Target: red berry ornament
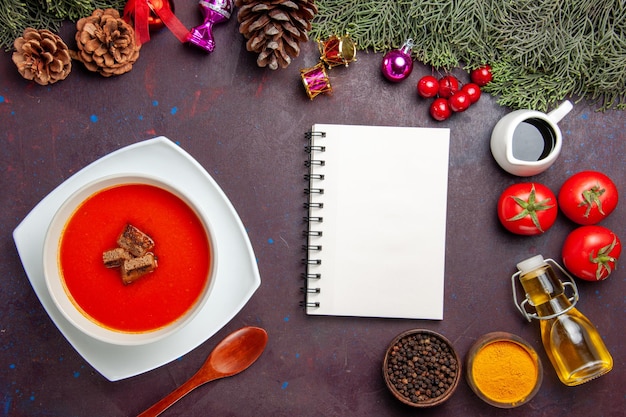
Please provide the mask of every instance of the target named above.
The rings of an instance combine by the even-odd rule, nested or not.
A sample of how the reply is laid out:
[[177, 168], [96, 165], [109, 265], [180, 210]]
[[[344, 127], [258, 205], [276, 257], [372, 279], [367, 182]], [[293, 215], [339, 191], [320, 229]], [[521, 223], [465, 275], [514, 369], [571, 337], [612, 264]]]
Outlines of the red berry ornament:
[[481, 67], [473, 70], [471, 70], [470, 77], [473, 83], [477, 84], [480, 87], [484, 86], [491, 82], [493, 77], [492, 74], [492, 70], [489, 65], [485, 65]]
[[481, 91], [479, 86], [477, 84], [473, 83], [469, 83], [462, 86], [461, 91], [467, 93], [470, 99], [471, 104], [472, 104], [478, 101], [481, 95]]
[[469, 95], [465, 92], [459, 91], [448, 99], [449, 105], [451, 110], [455, 112], [461, 112], [465, 111], [469, 107], [471, 103]]
[[433, 76], [423, 76], [418, 82], [417, 87], [417, 91], [420, 96], [424, 98], [430, 98], [434, 97], [438, 94], [439, 88], [439, 84], [437, 79]]
[[459, 90], [459, 83], [457, 78], [451, 75], [442, 77], [439, 81], [439, 89], [438, 93], [440, 97], [444, 98], [448, 98], [450, 97]]
[[451, 109], [448, 100], [444, 98], [438, 98], [433, 101], [430, 107], [430, 114], [435, 120], [440, 121], [446, 120], [450, 117], [451, 113]]

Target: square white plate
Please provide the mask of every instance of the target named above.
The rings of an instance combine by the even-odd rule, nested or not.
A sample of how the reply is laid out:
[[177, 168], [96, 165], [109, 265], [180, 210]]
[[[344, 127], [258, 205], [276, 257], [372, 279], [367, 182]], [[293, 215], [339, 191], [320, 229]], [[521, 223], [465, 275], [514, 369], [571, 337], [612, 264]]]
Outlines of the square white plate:
[[[137, 375], [152, 370], [184, 355], [214, 335], [240, 311], [260, 285], [260, 277], [252, 247], [238, 214], [219, 186], [200, 164], [181, 148], [165, 137], [158, 137], [125, 147], [107, 155], [85, 167], [61, 184], [40, 202], [14, 230], [13, 235], [22, 263], [33, 288], [42, 304], [56, 326], [80, 355], [108, 380], [114, 381]], [[64, 318], [51, 299], [44, 280], [42, 256], [44, 239], [50, 222], [63, 201], [82, 186], [96, 179], [119, 172], [149, 174], [166, 180], [186, 193], [192, 195], [211, 222], [218, 252], [217, 271], [213, 288], [206, 304], [191, 322], [174, 334], [153, 343], [141, 346], [118, 346], [99, 341], [82, 333]]]

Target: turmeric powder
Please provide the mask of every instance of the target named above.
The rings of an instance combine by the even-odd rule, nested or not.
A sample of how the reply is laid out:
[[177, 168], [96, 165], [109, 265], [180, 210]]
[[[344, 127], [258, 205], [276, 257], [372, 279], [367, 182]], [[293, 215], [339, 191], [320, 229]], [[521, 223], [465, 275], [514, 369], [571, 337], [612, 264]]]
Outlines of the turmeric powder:
[[478, 389], [487, 397], [493, 401], [500, 403], [509, 403], [514, 405], [525, 400], [535, 387], [538, 377], [538, 366], [531, 354], [522, 346], [512, 341], [498, 340], [484, 346], [476, 353], [472, 367], [473, 379]]

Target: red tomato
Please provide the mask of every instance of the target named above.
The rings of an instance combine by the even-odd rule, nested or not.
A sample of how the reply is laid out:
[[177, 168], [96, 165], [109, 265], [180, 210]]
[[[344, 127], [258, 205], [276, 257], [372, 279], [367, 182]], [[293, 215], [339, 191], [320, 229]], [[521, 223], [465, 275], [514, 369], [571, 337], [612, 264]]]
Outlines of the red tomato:
[[506, 229], [513, 233], [524, 235], [536, 235], [544, 232], [550, 228], [554, 223], [558, 214], [557, 200], [553, 192], [547, 187], [539, 183], [519, 183], [511, 186], [504, 190], [499, 198], [497, 211], [499, 220]]
[[439, 89], [438, 93], [440, 97], [444, 98], [448, 98], [455, 94], [459, 89], [459, 83], [457, 78], [451, 75], [443, 76], [439, 81]]
[[433, 101], [430, 107], [430, 113], [433, 118], [438, 121], [442, 121], [447, 119], [451, 116], [451, 111], [450, 106], [447, 99], [442, 98], [438, 98]]
[[474, 83], [481, 87], [486, 85], [491, 82], [493, 77], [492, 74], [492, 70], [489, 65], [485, 65], [481, 67], [471, 71], [470, 73], [470, 77], [473, 83]]
[[455, 112], [462, 112], [469, 108], [471, 101], [469, 96], [466, 92], [462, 91], [457, 91], [453, 96], [448, 99], [451, 110]]
[[566, 180], [559, 191], [558, 202], [562, 212], [571, 220], [576, 223], [583, 225], [590, 225], [598, 223], [610, 214], [616, 208], [618, 201], [618, 192], [616, 186], [610, 178], [601, 172], [593, 171], [582, 171], [573, 175]]
[[567, 269], [575, 276], [584, 280], [593, 281], [598, 281], [606, 279], [615, 268], [615, 266], [621, 253], [621, 243], [617, 235], [610, 230], [604, 227], [595, 225], [585, 225], [577, 228], [568, 235], [564, 243], [562, 250], [563, 263]]
[[473, 83], [467, 83], [462, 87], [461, 91], [462, 91], [466, 92], [469, 96], [472, 104], [478, 101], [481, 95], [481, 91], [480, 88], [477, 84]]
[[430, 98], [434, 97], [438, 94], [439, 88], [439, 84], [437, 79], [433, 76], [424, 76], [418, 81], [417, 88], [418, 93], [421, 97], [426, 98]]

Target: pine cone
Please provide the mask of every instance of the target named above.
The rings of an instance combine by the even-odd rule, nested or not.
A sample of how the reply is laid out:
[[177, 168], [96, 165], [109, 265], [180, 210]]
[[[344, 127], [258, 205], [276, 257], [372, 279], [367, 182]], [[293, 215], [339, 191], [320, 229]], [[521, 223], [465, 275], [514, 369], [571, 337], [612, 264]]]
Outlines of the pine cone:
[[106, 77], [123, 74], [131, 70], [139, 55], [140, 45], [136, 43], [134, 29], [120, 17], [119, 11], [112, 9], [96, 9], [91, 16], [82, 18], [76, 23], [77, 31], [75, 37], [79, 51], [73, 53], [72, 57], [82, 62], [91, 71], [96, 72]]
[[23, 33], [23, 36], [18, 38], [14, 41], [14, 46], [15, 50], [12, 56], [13, 61], [17, 67], [20, 74], [27, 80], [32, 80], [41, 85], [51, 84], [64, 79], [68, 76], [71, 71], [71, 60], [68, 47], [59, 36], [46, 29], [40, 30], [32, 28], [26, 28]]
[[239, 8], [238, 13], [239, 31], [247, 40], [246, 47], [248, 51], [258, 53], [257, 62], [259, 67], [268, 67], [273, 70], [286, 67], [291, 63], [291, 59], [297, 57], [300, 52], [300, 43], [308, 41], [308, 32], [311, 28], [311, 21], [317, 13], [317, 7], [312, 0], [235, 0], [235, 4]]

